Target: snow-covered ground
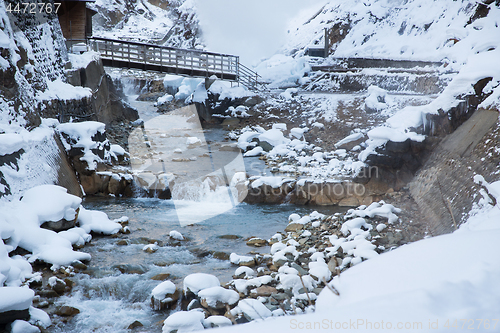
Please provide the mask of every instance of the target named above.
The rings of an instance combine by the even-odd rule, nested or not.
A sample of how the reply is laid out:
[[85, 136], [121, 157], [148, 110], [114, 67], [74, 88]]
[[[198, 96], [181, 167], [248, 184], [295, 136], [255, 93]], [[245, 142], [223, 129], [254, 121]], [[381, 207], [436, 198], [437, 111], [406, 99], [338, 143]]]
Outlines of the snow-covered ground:
[[[234, 136], [241, 148], [251, 148], [246, 156], [266, 154], [269, 158], [290, 158], [308, 175], [326, 177], [353, 175], [362, 165], [367, 154], [388, 141], [423, 140], [414, 130], [424, 124], [425, 115], [455, 107], [463, 96], [474, 92], [473, 85], [479, 80], [492, 77], [482, 92], [489, 95], [480, 107], [497, 109], [500, 105], [500, 10], [498, 2], [489, 4], [488, 16], [473, 20], [476, 1], [400, 0], [339, 0], [314, 4], [293, 21], [282, 51], [257, 65], [256, 69], [271, 88], [286, 88], [273, 103], [307, 100], [313, 107], [307, 121], [297, 127], [290, 127], [277, 121], [273, 128], [249, 127]], [[333, 279], [318, 297], [315, 312], [295, 317], [272, 318], [263, 322], [258, 318], [272, 316], [255, 300], [240, 301], [233, 315], [246, 311], [256, 322], [238, 327], [240, 332], [261, 331], [331, 330], [360, 331], [403, 329], [414, 331], [449, 331], [466, 327], [487, 332], [498, 330], [500, 289], [497, 282], [500, 269], [498, 238], [500, 234], [500, 182], [487, 183], [478, 174], [474, 180], [483, 187], [480, 202], [474, 206], [466, 222], [454, 233], [420, 241], [381, 255], [361, 254], [356, 265]], [[80, 199], [53, 185], [56, 174], [43, 160], [36, 160], [36, 145], [42, 142], [49, 149], [56, 149], [52, 136], [55, 123], [46, 123], [31, 132], [22, 129], [23, 122], [11, 126], [5, 112], [1, 113], [0, 155], [8, 155], [24, 149], [24, 153], [17, 166], [5, 165], [0, 168], [6, 184], [0, 183], [0, 189], [4, 194], [8, 183], [10, 192], [0, 202], [0, 312], [30, 308], [31, 323], [46, 327], [51, 323], [45, 314], [30, 306], [34, 295], [26, 286], [29, 281], [39, 279], [39, 274], [33, 273], [30, 263], [42, 259], [55, 269], [69, 266], [77, 260], [90, 260], [90, 255], [72, 250], [72, 245], [81, 245], [90, 240], [90, 231], [110, 234], [118, 232], [122, 226], [101, 213], [83, 209]], [[422, 106], [401, 107], [377, 87], [370, 89], [363, 103], [371, 109], [382, 109], [387, 121], [378, 128], [354, 131], [340, 144], [366, 136], [368, 140], [359, 156], [349, 155], [341, 149], [325, 153], [303, 138], [310, 128], [322, 128], [324, 123], [337, 121], [338, 96], [320, 99], [313, 97], [297, 97], [297, 87], [309, 81], [305, 74], [310, 72], [310, 58], [303, 56], [307, 47], [322, 47], [324, 27], [337, 29], [342, 38], [332, 48], [332, 57], [357, 57], [441, 61], [447, 65], [439, 71], [453, 70], [459, 72], [441, 95]], [[96, 36], [154, 41], [173, 46], [199, 48], [206, 47], [198, 32], [198, 15], [195, 1], [172, 1], [175, 15], [143, 1], [132, 9], [126, 4], [100, 0], [93, 6], [109, 13], [121, 13], [111, 30], [104, 25], [96, 28]], [[202, 101], [207, 93], [198, 80], [170, 76], [164, 83], [179, 90], [176, 96], [164, 95], [157, 103], [166, 103], [172, 100]], [[218, 317], [206, 322], [197, 310], [169, 317], [165, 322], [164, 332], [171, 328], [200, 329], [213, 323], [227, 324], [227, 320]], [[40, 101], [56, 98], [90, 97], [89, 89], [72, 87], [60, 80], [46, 83], [47, 89], [32, 94]], [[80, 227], [57, 233], [40, 227], [45, 221], [57, 221], [62, 219], [79, 221]], [[211, 304], [220, 299], [234, 301], [234, 294], [221, 291], [217, 281], [203, 295]], [[362, 220], [360, 215], [345, 225], [345, 230], [362, 248], [364, 238], [360, 240]], [[224, 83], [216, 82], [211, 90], [233, 98], [250, 95], [243, 89], [231, 89]], [[0, 46], [11, 51], [11, 63], [17, 63], [16, 47], [8, 42], [15, 33], [7, 29], [0, 34]], [[15, 332], [37, 331], [29, 323], [18, 321], [12, 326]], [[317, 278], [325, 275], [324, 263], [320, 259], [310, 267]], [[269, 152], [252, 147], [254, 137], [273, 146]], [[291, 245], [274, 249], [277, 255], [295, 254]], [[80, 132], [74, 125], [60, 126], [61, 131], [78, 136]], [[246, 118], [248, 109], [233, 108], [227, 114]], [[25, 256], [8, 256], [19, 246], [32, 253]], [[233, 254], [231, 262], [240, 262], [249, 258]], [[161, 296], [172, 290], [170, 285], [156, 291]], [[0, 57], [0, 67], [7, 69], [9, 62]], [[2, 112], [11, 107], [1, 98]], [[266, 14], [272, 18], [272, 6], [261, 6], [270, 12]], [[89, 142], [81, 141], [81, 147], [90, 150]], [[215, 34], [213, 29], [206, 41], [209, 45]], [[258, 180], [274, 184], [276, 178]], [[190, 24], [175, 30], [183, 20]], [[101, 131], [101, 125], [94, 124], [94, 132]], [[181, 38], [178, 31], [192, 33]], [[232, 39], [216, 38], [226, 44]], [[94, 157], [89, 154], [89, 164], [94, 164]], [[326, 58], [324, 64], [331, 64], [334, 60]], [[353, 149], [357, 155], [363, 146]]]
[[[470, 213], [468, 220], [455, 233], [422, 240], [372, 258], [347, 270], [334, 278], [329, 284], [332, 289], [326, 287], [316, 300], [316, 312], [292, 317], [285, 317], [269, 319], [244, 325], [238, 328], [238, 332], [252, 332], [259, 331], [268, 332], [323, 331], [341, 330], [346, 332], [404, 330], [411, 332], [447, 332], [460, 330], [469, 327], [481, 332], [491, 332], [498, 330], [500, 307], [498, 301], [500, 294], [497, 278], [500, 273], [500, 263], [497, 254], [500, 250], [500, 244], [496, 241], [500, 235], [500, 206], [492, 204], [492, 196], [498, 201], [500, 181], [488, 185], [479, 175], [474, 178], [489, 190], [489, 195], [482, 190], [483, 197]], [[219, 332], [232, 332], [230, 328], [217, 331]], [[335, 289], [339, 295], [334, 294]]]

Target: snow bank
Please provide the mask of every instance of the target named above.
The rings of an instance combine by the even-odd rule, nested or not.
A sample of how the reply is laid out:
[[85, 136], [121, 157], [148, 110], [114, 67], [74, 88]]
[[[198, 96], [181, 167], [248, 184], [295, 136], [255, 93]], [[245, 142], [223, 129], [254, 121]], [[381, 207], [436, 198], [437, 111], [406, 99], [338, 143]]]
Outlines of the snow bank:
[[[21, 200], [0, 201], [0, 312], [15, 310], [22, 310], [30, 308], [31, 323], [36, 323], [44, 327], [50, 326], [50, 320], [44, 312], [30, 307], [34, 295], [33, 291], [26, 287], [20, 287], [22, 283], [30, 279], [38, 279], [38, 275], [32, 273], [31, 263], [37, 260], [43, 261], [52, 265], [51, 269], [56, 270], [63, 266], [68, 266], [77, 261], [91, 260], [90, 254], [74, 251], [72, 245], [82, 245], [91, 240], [90, 232], [94, 231], [107, 233], [120, 231], [121, 225], [109, 220], [105, 213], [86, 210], [80, 205], [81, 198], [68, 194], [64, 188], [54, 185], [42, 185], [31, 189], [25, 192]], [[81, 224], [81, 228], [73, 228], [57, 233], [51, 230], [40, 228], [42, 224], [48, 221], [75, 220], [78, 214], [77, 222]], [[23, 257], [16, 255], [8, 255], [19, 247], [32, 253]], [[17, 324], [24, 333], [30, 324], [25, 322]], [[49, 280], [49, 285], [53, 284], [58, 279], [54, 277]]]
[[82, 229], [88, 233], [92, 232], [104, 234], [108, 235], [115, 234], [121, 230], [121, 225], [114, 221], [110, 220], [104, 212], [88, 210], [80, 206], [80, 210], [77, 221]]
[[98, 52], [92, 51], [88, 51], [81, 54], [78, 54], [68, 53], [68, 57], [73, 69], [75, 69], [86, 68], [90, 62], [94, 61], [98, 61], [100, 59], [100, 55]]
[[[500, 200], [497, 192], [500, 188], [500, 181], [482, 184], [488, 189], [489, 196], [484, 191], [481, 199], [473, 208], [467, 221], [454, 233], [421, 240], [374, 257], [350, 268], [334, 278], [329, 284], [338, 291], [339, 297], [326, 287], [316, 299], [316, 312], [294, 317], [278, 318], [248, 325], [240, 325], [237, 330], [242, 333], [260, 331], [296, 332], [299, 327], [319, 323], [329, 330], [344, 326], [346, 332], [369, 331], [389, 331], [399, 327], [406, 327], [410, 330], [446, 332], [456, 324], [461, 325], [460, 318], [485, 318], [474, 322], [479, 331], [490, 331], [494, 324], [494, 319], [500, 311], [500, 287], [497, 282], [500, 271], [497, 254], [500, 250], [500, 244], [497, 240], [500, 236], [500, 207], [492, 204], [489, 194]], [[221, 329], [216, 332], [230, 332], [230, 329]], [[484, 182], [480, 176], [476, 176], [477, 182]]]
[[18, 151], [22, 148], [23, 148], [26, 143], [23, 136], [21, 134], [15, 133], [3, 133], [1, 134], [0, 135], [0, 156], [11, 154]]
[[0, 313], [3, 312], [18, 310], [26, 310], [31, 306], [34, 295], [34, 291], [28, 288], [24, 287], [0, 287]]
[[47, 90], [46, 90], [38, 96], [39, 100], [50, 100], [54, 99], [67, 100], [77, 100], [86, 98], [90, 98], [92, 95], [92, 89], [85, 87], [77, 87], [62, 81], [61, 79], [58, 79], [54, 81], [47, 81]]
[[26, 191], [21, 201], [22, 203], [31, 208], [32, 212], [38, 216], [39, 221], [39, 225], [47, 221], [52, 221], [56, 222], [62, 219], [70, 221], [75, 219], [76, 215], [76, 211], [80, 206], [81, 200], [78, 196], [68, 195], [66, 188], [52, 185], [42, 185]]

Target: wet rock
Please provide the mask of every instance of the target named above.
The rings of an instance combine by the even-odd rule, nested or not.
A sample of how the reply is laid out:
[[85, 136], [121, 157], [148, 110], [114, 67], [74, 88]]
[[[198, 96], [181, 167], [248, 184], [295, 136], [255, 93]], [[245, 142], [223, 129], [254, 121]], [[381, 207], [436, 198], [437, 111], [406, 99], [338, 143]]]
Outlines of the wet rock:
[[265, 304], [265, 305], [270, 311], [274, 311], [280, 308], [279, 307], [278, 305], [269, 304]]
[[319, 295], [323, 290], [323, 288], [315, 288], [311, 291], [317, 295]]
[[78, 260], [76, 260], [72, 262], [71, 266], [72, 266], [76, 269], [81, 270], [85, 270], [87, 269], [87, 265], [86, 265], [80, 261]]
[[127, 329], [134, 329], [138, 327], [142, 327], [144, 326], [141, 322], [136, 320], [137, 321], [135, 321], [128, 326]]
[[265, 240], [260, 238], [251, 238], [251, 239], [247, 241], [246, 245], [251, 246], [258, 247], [267, 246], [268, 244], [269, 243]]
[[129, 244], [127, 240], [120, 240], [115, 244], [121, 246], [125, 246]]
[[203, 308], [202, 307], [199, 300], [198, 299], [194, 299], [190, 301], [186, 308], [188, 311], [199, 308]]
[[335, 276], [338, 272], [338, 268], [337, 270], [338, 264], [337, 259], [336, 257], [332, 257], [329, 261], [328, 264], [328, 268]]
[[49, 307], [50, 303], [48, 301], [44, 300], [45, 301], [40, 301], [37, 305], [36, 307], [39, 308], [45, 308]]
[[69, 221], [65, 219], [62, 219], [58, 221], [49, 221], [45, 222], [40, 226], [43, 228], [51, 230], [57, 232], [67, 230], [71, 228], [75, 227], [76, 222], [76, 218], [73, 220]]
[[213, 254], [213, 252], [209, 250], [205, 249], [197, 248], [189, 250], [195, 255], [195, 256], [199, 258], [203, 258]]
[[213, 256], [215, 259], [224, 260], [229, 260], [230, 255], [227, 253], [219, 251], [215, 251], [213, 254]]
[[76, 308], [69, 306], [63, 306], [59, 308], [58, 308], [55, 313], [60, 316], [66, 317], [70, 317], [76, 315], [80, 313], [80, 310]]
[[145, 244], [143, 245], [151, 244], [155, 244], [155, 243], [159, 246], [163, 246], [163, 242], [159, 240], [155, 239], [151, 239], [146, 237], [140, 237], [139, 239], [133, 240], [133, 243], [136, 244]]
[[14, 321], [18, 319], [23, 320], [29, 320], [30, 316], [28, 308], [23, 310], [14, 310], [10, 311], [0, 312], [0, 325], [9, 323]]
[[256, 289], [254, 295], [252, 292], [252, 295], [265, 297], [270, 296], [277, 293], [277, 289], [271, 286], [265, 285], [264, 285], [257, 288]]
[[304, 225], [299, 223], [290, 223], [285, 229], [286, 232], [295, 232], [304, 228]]
[[117, 264], [119, 265], [113, 265], [111, 269], [115, 269], [119, 270], [122, 274], [143, 274], [147, 272], [147, 268], [146, 267], [142, 265], [126, 264]]
[[217, 238], [224, 239], [239, 239], [243, 237], [236, 235], [220, 235], [222, 236], [218, 236]]
[[53, 290], [49, 289], [51, 290], [40, 290], [35, 293], [41, 297], [48, 298], [60, 297], [59, 296], [59, 294]]
[[354, 197], [348, 197], [343, 199], [337, 204], [341, 207], [356, 207], [360, 205], [360, 202], [358, 198]]
[[144, 251], [151, 254], [152, 253], [154, 253], [159, 250], [159, 246], [155, 243], [156, 244], [150, 244], [146, 245], [143, 247], [143, 251]]
[[236, 291], [223, 288], [224, 287], [212, 287], [200, 291], [198, 295], [200, 299], [200, 303], [202, 307], [208, 310], [210, 314], [225, 314], [227, 307], [232, 308], [239, 301], [240, 297]]
[[163, 281], [169, 279], [171, 275], [172, 274], [166, 273], [161, 273], [156, 275], [152, 277], [151, 276], [151, 280], [159, 281]]
[[161, 283], [156, 287], [152, 290], [151, 303], [153, 309], [158, 311], [168, 309], [172, 307], [176, 303], [180, 296], [180, 292], [175, 286], [172, 282], [167, 280]]
[[250, 261], [250, 259], [246, 260], [240, 260], [239, 264], [240, 266], [253, 267], [256, 265], [255, 259], [252, 258]]
[[[291, 267], [297, 270], [300, 275], [304, 276], [308, 274], [308, 271], [303, 268], [294, 262], [292, 263], [291, 263], [290, 267]], [[309, 262], [308, 260], [307, 262]]]

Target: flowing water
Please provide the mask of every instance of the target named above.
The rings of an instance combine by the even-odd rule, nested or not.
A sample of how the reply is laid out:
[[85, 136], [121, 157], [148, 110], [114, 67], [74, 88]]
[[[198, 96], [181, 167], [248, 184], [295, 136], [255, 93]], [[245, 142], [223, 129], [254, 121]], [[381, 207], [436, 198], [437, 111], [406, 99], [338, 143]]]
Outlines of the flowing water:
[[[183, 279], [186, 275], [197, 272], [209, 273], [218, 276], [222, 283], [230, 281], [236, 267], [232, 265], [226, 260], [215, 259], [210, 253], [214, 251], [243, 254], [253, 251], [265, 253], [269, 251], [269, 247], [260, 249], [247, 246], [244, 239], [253, 236], [267, 239], [279, 231], [283, 231], [288, 222], [288, 216], [292, 213], [306, 214], [315, 210], [327, 214], [335, 213], [334, 207], [298, 207], [291, 205], [250, 205], [243, 203], [220, 215], [189, 226], [181, 226], [177, 220], [176, 207], [171, 200], [137, 198], [133, 199], [101, 198], [85, 200], [83, 205], [87, 208], [106, 212], [110, 218], [118, 218], [124, 215], [128, 216], [131, 233], [118, 238], [106, 237], [96, 237], [82, 251], [90, 253], [92, 257], [86, 272], [77, 274], [72, 280], [76, 283], [70, 296], [61, 297], [57, 304], [73, 306], [79, 309], [80, 313], [68, 322], [51, 328], [49, 332], [128, 332], [127, 327], [137, 319], [145, 326], [134, 330], [138, 332], [161, 332], [161, 326], [169, 311], [158, 312], [151, 309], [150, 292], [161, 281], [150, 279], [159, 274], [171, 274], [168, 278], [181, 288]], [[178, 245], [169, 243], [169, 234], [170, 230], [177, 230], [188, 239]], [[146, 253], [143, 249], [144, 245], [155, 241], [161, 246], [156, 253]], [[222, 239], [221, 235], [233, 235], [241, 237], [236, 239]], [[196, 208], [202, 212], [208, 206], [202, 203]], [[127, 240], [128, 245], [117, 245], [122, 240]], [[186, 206], [193, 207], [195, 203], [185, 201]]]
[[[277, 232], [282, 232], [288, 223], [288, 217], [291, 213], [308, 214], [315, 210], [325, 214], [331, 214], [339, 210], [334, 207], [298, 207], [291, 205], [250, 205], [227, 199], [229, 187], [221, 186], [214, 189], [204, 185], [184, 190], [190, 195], [178, 196], [174, 187], [174, 200], [165, 200], [146, 198], [86, 198], [83, 203], [84, 208], [106, 212], [111, 219], [128, 216], [131, 234], [120, 234], [116, 238], [95, 236], [90, 244], [86, 245], [81, 251], [88, 252], [92, 257], [87, 270], [72, 277], [74, 284], [71, 294], [58, 298], [55, 305], [68, 305], [79, 309], [80, 313], [65, 323], [56, 321], [49, 331], [55, 333], [114, 332], [130, 332], [127, 327], [137, 320], [145, 326], [136, 328], [134, 332], [161, 332], [163, 320], [167, 318], [169, 311], [153, 311], [150, 298], [151, 290], [164, 279], [169, 279], [181, 288], [184, 277], [192, 273], [201, 272], [216, 275], [222, 283], [230, 281], [236, 268], [228, 260], [216, 259], [233, 252], [242, 255], [252, 252], [269, 253], [269, 247], [259, 248], [247, 247], [245, 239], [253, 236], [268, 239]], [[223, 158], [218, 158], [210, 145], [223, 141], [225, 130], [215, 127], [203, 130], [202, 134], [210, 149], [213, 170], [222, 168], [216, 164]], [[152, 103], [130, 101], [138, 109], [147, 129], [148, 124], [157, 125], [160, 121], [154, 118], [159, 116]], [[244, 158], [239, 157], [249, 175], [266, 174], [265, 163], [257, 158]], [[173, 229], [179, 232], [187, 239], [181, 242], [171, 242], [169, 234]], [[148, 253], [143, 250], [144, 246], [156, 242], [160, 247], [155, 253]], [[169, 132], [159, 136], [153, 139], [159, 143]], [[173, 147], [162, 146], [165, 152]], [[229, 238], [220, 238], [225, 235], [236, 236]], [[158, 143], [156, 149], [162, 149]], [[179, 307], [170, 311], [179, 311]]]

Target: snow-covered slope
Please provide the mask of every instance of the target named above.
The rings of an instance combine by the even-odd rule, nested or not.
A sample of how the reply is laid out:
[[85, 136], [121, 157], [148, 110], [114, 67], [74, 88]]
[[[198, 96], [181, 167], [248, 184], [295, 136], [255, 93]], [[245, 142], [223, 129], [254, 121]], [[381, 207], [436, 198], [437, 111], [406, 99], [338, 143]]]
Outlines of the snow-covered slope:
[[117, 38], [145, 42], [151, 42], [174, 47], [204, 49], [198, 26], [198, 18], [194, 6], [194, 0], [178, 0], [168, 1], [164, 0], [136, 1], [127, 0], [122, 2], [107, 0], [98, 0], [93, 4], [88, 6], [99, 12], [93, 18], [94, 36], [116, 39]]
[[[500, 261], [497, 254], [500, 249], [497, 239], [500, 235], [500, 207], [492, 202], [490, 196], [499, 198], [498, 193], [500, 182], [486, 184], [480, 175], [474, 178], [489, 190], [489, 196], [484, 192], [479, 204], [472, 210], [469, 220], [454, 233], [423, 240], [402, 247], [361, 263], [335, 277], [329, 285], [339, 292], [339, 297], [330, 288], [325, 288], [316, 300], [316, 312], [300, 316], [269, 319], [259, 323], [252, 323], [238, 327], [238, 332], [288, 332], [303, 331], [312, 332], [331, 331], [354, 332], [384, 332], [394, 330], [413, 332], [446, 332], [455, 331], [463, 327], [471, 327], [480, 332], [492, 332], [498, 330], [499, 325], [498, 321], [500, 289], [497, 282], [500, 271]], [[233, 332], [230, 327], [216, 332]]]
[[[487, 13], [487, 8], [495, 5], [481, 5], [478, 1], [468, 0], [453, 1], [433, 0], [332, 0], [312, 17], [299, 17], [291, 24], [288, 41], [284, 47], [285, 52], [301, 54], [308, 47], [324, 47], [324, 28], [329, 29], [330, 41], [330, 52], [337, 57], [359, 57], [440, 61], [447, 59], [452, 62], [464, 63], [471, 49], [481, 52], [491, 47], [491, 39], [499, 39], [487, 22], [479, 17], [481, 13]], [[472, 22], [471, 17], [478, 18]]]

